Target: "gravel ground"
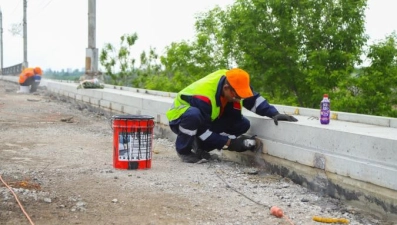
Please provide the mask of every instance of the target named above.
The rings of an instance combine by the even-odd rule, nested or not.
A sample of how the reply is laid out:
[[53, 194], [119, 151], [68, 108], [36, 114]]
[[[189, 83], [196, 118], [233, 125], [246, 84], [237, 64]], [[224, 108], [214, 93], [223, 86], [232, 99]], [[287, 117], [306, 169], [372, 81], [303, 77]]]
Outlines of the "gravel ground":
[[[122, 170], [113, 168], [113, 133], [109, 123], [110, 114], [70, 100], [47, 93], [45, 89], [41, 89], [35, 94], [17, 94], [18, 85], [0, 80], [0, 175], [16, 194], [27, 214], [34, 224], [231, 224], [314, 224], [323, 224], [312, 220], [313, 216], [337, 218], [347, 218], [353, 225], [368, 224], [396, 225], [397, 223], [364, 212], [341, 201], [317, 194], [286, 179], [255, 167], [246, 167], [227, 160], [222, 156], [222, 152], [215, 152], [219, 159], [202, 164], [187, 164], [180, 161], [175, 152], [173, 143], [165, 139], [155, 138], [153, 148], [152, 167], [145, 170]], [[29, 224], [28, 218], [23, 213], [11, 191], [0, 182], [0, 224]], [[270, 214], [269, 207], [278, 205], [284, 212], [284, 218], [278, 218]]]

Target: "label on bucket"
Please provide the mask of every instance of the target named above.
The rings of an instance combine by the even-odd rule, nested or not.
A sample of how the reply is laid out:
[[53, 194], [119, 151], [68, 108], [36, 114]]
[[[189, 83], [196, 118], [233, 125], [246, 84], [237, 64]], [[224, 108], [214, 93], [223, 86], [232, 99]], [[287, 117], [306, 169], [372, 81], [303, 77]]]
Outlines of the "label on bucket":
[[151, 136], [143, 133], [137, 132], [136, 133], [132, 132], [120, 132], [119, 135], [119, 152], [118, 156], [119, 161], [145, 160], [151, 159], [151, 145], [152, 143]]

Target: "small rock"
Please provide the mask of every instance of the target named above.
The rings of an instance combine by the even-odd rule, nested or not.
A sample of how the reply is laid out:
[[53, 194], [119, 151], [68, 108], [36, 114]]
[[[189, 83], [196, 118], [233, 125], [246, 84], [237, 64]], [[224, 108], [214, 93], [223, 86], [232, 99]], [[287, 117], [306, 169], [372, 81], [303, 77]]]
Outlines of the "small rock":
[[76, 203], [77, 208], [78, 207], [82, 207], [86, 205], [86, 203], [81, 201], [80, 201]]
[[52, 202], [51, 198], [44, 198], [43, 200], [45, 201], [43, 202], [50, 203]]
[[112, 202], [113, 203], [117, 203], [119, 201], [117, 199], [113, 199]]
[[243, 173], [250, 174], [250, 175], [254, 175], [258, 174], [258, 169], [248, 168], [247, 168], [243, 170]]

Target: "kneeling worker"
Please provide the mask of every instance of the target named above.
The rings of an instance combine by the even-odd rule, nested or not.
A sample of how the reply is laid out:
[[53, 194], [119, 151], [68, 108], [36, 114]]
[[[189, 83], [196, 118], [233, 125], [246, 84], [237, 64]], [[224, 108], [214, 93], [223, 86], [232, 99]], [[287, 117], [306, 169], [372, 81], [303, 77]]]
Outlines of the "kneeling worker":
[[[42, 75], [42, 71], [40, 67], [36, 67], [34, 68], [25, 68], [22, 72], [19, 77], [19, 83], [21, 87], [21, 90], [20, 92], [28, 92], [32, 93], [36, 91], [41, 81]], [[22, 87], [24, 87], [25, 91], [22, 91], [23, 90]], [[29, 89], [30, 86], [30, 91]]]
[[211, 157], [209, 152], [215, 149], [226, 149], [232, 151], [242, 152], [249, 150], [253, 150], [257, 147], [246, 143], [253, 143], [245, 140], [251, 139], [242, 134], [246, 133], [250, 127], [250, 121], [242, 115], [242, 107], [243, 107], [261, 116], [266, 116], [272, 118], [277, 126], [279, 121], [289, 121], [294, 122], [298, 120], [294, 117], [286, 114], [280, 114], [276, 108], [268, 103], [266, 99], [259, 94], [253, 91], [250, 85], [250, 78], [248, 73], [241, 69], [236, 68], [229, 70], [219, 70], [210, 74], [191, 84], [178, 93], [171, 108], [166, 113], [171, 130], [178, 135], [175, 142], [177, 154], [183, 162], [191, 163], [195, 163]]

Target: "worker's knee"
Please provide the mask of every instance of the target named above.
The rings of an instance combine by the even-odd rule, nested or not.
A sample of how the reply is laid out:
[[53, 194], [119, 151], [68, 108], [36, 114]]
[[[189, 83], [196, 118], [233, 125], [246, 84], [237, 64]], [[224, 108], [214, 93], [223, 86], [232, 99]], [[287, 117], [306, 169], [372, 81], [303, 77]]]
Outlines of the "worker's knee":
[[247, 118], [243, 117], [241, 121], [239, 121], [240, 123], [235, 127], [239, 128], [241, 133], [243, 134], [247, 132], [249, 130], [250, 126], [250, 122]]
[[204, 121], [204, 119], [199, 109], [195, 107], [190, 107], [181, 117], [181, 124], [183, 127], [192, 128], [196, 128], [196, 129], [201, 126], [201, 125]]
[[199, 109], [194, 107], [190, 107], [181, 117], [176, 120], [170, 121], [169, 125], [172, 131], [177, 134], [180, 134], [182, 128], [182, 133], [189, 134], [187, 133], [192, 134], [189, 136], [194, 136], [198, 130], [204, 122], [204, 119]]

